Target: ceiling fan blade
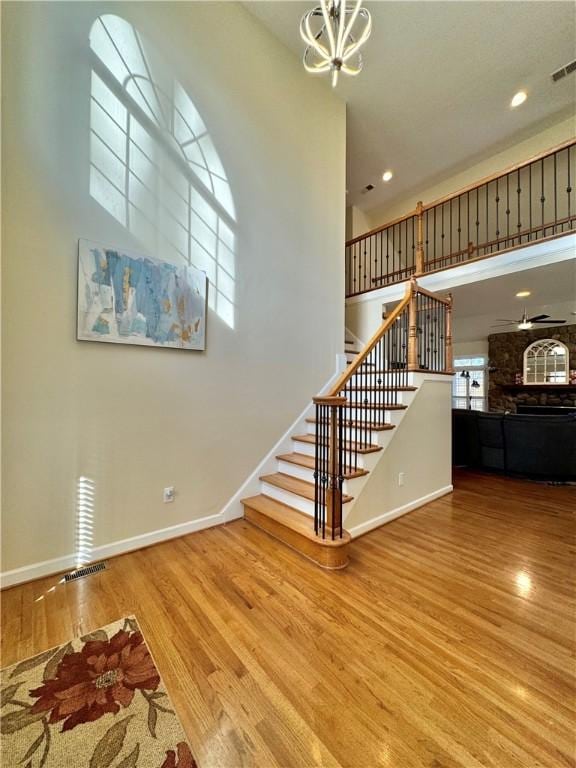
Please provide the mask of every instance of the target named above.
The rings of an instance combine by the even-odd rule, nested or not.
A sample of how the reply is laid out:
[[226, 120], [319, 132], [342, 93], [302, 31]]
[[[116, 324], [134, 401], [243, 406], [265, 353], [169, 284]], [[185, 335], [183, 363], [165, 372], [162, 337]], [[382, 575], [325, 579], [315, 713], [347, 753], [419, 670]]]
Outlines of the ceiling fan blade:
[[500, 318], [496, 318], [496, 322], [513, 324], [517, 324], [523, 321], [519, 320], [513, 320]]
[[527, 319], [528, 322], [536, 322], [550, 317], [551, 316], [545, 314], [541, 314]]
[[507, 327], [512, 325], [516, 325], [516, 323], [512, 322], [508, 323], [506, 323], [494, 324], [489, 327], [493, 327], [500, 328], [503, 327]]
[[551, 324], [562, 324], [566, 322], [566, 320], [561, 320], [547, 319], [545, 320], [532, 320], [530, 321], [534, 323]]

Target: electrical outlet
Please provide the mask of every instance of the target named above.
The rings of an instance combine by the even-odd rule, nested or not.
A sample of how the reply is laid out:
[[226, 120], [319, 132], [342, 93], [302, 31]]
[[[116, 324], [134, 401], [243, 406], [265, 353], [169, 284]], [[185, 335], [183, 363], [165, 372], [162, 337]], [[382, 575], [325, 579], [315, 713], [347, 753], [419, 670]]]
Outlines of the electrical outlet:
[[174, 501], [175, 497], [175, 489], [173, 486], [169, 487], [164, 488], [163, 493], [163, 499], [164, 503], [170, 503]]
[[404, 472], [400, 472], [398, 475], [398, 485], [403, 487], [405, 478], [405, 474]]

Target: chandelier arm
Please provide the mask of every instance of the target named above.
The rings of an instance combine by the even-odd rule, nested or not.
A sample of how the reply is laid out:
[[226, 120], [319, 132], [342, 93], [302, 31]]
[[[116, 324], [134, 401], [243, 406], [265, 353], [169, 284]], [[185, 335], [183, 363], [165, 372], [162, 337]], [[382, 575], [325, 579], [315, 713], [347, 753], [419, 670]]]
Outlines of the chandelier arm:
[[330, 71], [331, 66], [331, 62], [321, 62], [314, 64], [310, 64], [305, 60], [309, 49], [307, 49], [304, 55], [303, 60], [303, 64], [306, 71], [312, 74], [322, 73]]
[[338, 35], [336, 49], [336, 56], [341, 57], [345, 41], [346, 15], [348, 12], [346, 8], [346, 0], [341, 0], [340, 5], [339, 24], [338, 31]]
[[337, 54], [339, 58], [342, 58], [344, 52], [343, 50], [346, 41], [350, 35], [353, 26], [361, 9], [361, 4], [362, 0], [357, 0], [351, 14], [350, 18], [346, 24], [342, 40], [342, 48]]
[[[310, 18], [313, 13], [313, 10], [303, 17], [301, 24], [301, 36], [308, 46], [316, 51], [320, 57], [330, 60], [330, 53], [326, 47], [320, 43], [316, 37], [312, 32], [310, 25]], [[302, 30], [302, 24], [305, 28], [305, 31]]]
[[342, 64], [341, 71], [350, 76], [354, 77], [358, 75], [362, 70], [363, 65], [361, 60], [356, 68], [351, 67], [347, 64]]
[[344, 62], [358, 51], [358, 50], [366, 41], [370, 35], [372, 26], [370, 14], [367, 11], [368, 15], [366, 27], [356, 42], [350, 34], [352, 40], [352, 44], [346, 48], [343, 54], [342, 61]]
[[335, 43], [332, 21], [330, 17], [330, 12], [327, 4], [327, 0], [321, 0], [321, 4], [322, 12], [324, 17], [325, 25], [327, 33], [330, 46], [331, 58], [334, 58], [336, 47], [336, 41]]

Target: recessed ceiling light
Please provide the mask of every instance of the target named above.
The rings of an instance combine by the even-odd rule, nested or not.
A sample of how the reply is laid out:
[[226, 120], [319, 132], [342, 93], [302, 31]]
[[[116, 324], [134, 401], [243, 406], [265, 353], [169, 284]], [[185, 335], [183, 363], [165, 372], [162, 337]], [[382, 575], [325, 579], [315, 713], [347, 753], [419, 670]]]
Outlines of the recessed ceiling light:
[[386, 182], [390, 181], [393, 177], [393, 172], [390, 170], [386, 170], [383, 174], [383, 181]]
[[516, 93], [513, 97], [511, 101], [510, 106], [513, 108], [517, 107], [524, 103], [527, 98], [527, 93], [523, 90]]
[[522, 298], [527, 297], [531, 295], [531, 292], [527, 290], [526, 290], [516, 293], [516, 297]]

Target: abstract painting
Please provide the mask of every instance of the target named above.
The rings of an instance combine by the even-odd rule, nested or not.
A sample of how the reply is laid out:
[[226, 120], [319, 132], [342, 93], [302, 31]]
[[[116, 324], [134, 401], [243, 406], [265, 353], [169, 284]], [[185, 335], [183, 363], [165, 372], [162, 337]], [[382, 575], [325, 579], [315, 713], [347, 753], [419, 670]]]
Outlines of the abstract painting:
[[78, 267], [78, 305], [77, 338], [83, 340], [194, 350], [205, 350], [206, 322], [207, 279], [205, 272], [189, 265], [175, 264], [141, 255], [128, 254], [120, 248], [106, 247], [80, 239]]

